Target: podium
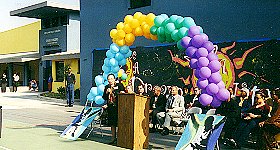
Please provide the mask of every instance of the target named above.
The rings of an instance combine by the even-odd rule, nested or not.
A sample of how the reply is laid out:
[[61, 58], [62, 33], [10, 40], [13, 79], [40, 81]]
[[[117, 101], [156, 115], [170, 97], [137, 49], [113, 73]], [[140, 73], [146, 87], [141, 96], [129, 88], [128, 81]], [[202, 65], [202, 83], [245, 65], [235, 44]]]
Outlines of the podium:
[[141, 96], [137, 94], [132, 94], [124, 93], [118, 95], [118, 123], [117, 142], [117, 146], [130, 149], [147, 149], [149, 145], [148, 140], [149, 142], [149, 101], [150, 99], [146, 96]]

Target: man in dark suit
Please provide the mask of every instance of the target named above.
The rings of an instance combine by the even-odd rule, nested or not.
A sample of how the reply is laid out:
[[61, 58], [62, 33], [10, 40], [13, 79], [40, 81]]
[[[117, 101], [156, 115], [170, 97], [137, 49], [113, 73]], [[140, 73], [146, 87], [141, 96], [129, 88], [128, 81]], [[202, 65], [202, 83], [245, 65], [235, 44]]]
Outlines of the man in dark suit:
[[149, 112], [152, 118], [152, 122], [153, 126], [150, 132], [154, 132], [156, 131], [155, 127], [158, 122], [157, 119], [157, 113], [161, 112], [165, 112], [166, 101], [167, 101], [165, 96], [161, 94], [161, 88], [159, 86], [155, 86], [154, 89], [154, 95], [151, 97], [150, 102], [150, 107]]

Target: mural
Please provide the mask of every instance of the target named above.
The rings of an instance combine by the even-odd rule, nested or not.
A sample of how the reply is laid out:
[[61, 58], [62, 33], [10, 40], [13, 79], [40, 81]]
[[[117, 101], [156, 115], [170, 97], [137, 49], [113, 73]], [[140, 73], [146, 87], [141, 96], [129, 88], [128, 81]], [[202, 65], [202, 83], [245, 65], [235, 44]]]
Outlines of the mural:
[[[221, 68], [220, 73], [224, 82], [225, 82], [226, 87], [233, 86], [234, 83], [241, 83], [246, 82], [249, 87], [257, 86], [261, 88], [263, 87], [270, 88], [278, 87], [280, 84], [278, 78], [279, 77], [280, 63], [276, 56], [280, 56], [280, 43], [276, 40], [271, 40], [267, 41], [237, 42], [228, 42], [215, 44], [215, 52], [218, 56], [221, 64]], [[125, 85], [132, 84], [134, 88], [139, 84], [144, 84], [146, 92], [151, 93], [153, 86], [158, 85], [162, 86], [163, 92], [166, 92], [169, 86], [176, 85], [180, 87], [191, 84], [192, 86], [196, 86], [196, 77], [194, 76], [194, 72], [189, 65], [189, 59], [184, 52], [179, 50], [175, 45], [164, 45], [166, 46], [146, 47], [140, 47], [132, 48], [132, 55], [127, 59], [127, 63], [124, 69], [128, 75], [127, 79], [123, 81]], [[100, 51], [94, 50], [94, 66], [100, 66], [104, 63], [102, 58], [106, 57], [105, 51]], [[99, 74], [103, 71], [99, 68], [93, 70], [93, 77]]]

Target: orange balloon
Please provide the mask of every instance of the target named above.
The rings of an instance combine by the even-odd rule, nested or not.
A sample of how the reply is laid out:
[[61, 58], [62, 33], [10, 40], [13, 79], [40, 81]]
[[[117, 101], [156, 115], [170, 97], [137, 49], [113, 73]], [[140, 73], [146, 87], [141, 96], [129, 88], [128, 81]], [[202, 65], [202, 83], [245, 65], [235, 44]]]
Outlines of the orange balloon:
[[110, 37], [112, 38], [116, 38], [117, 36], [117, 32], [119, 32], [115, 29], [112, 29], [110, 32]]
[[125, 32], [126, 33], [131, 33], [132, 32], [132, 28], [128, 25], [130, 24], [125, 24], [123, 29]]
[[127, 35], [126, 33], [125, 39], [126, 43], [133, 43], [135, 41], [135, 37], [132, 33], [128, 33]]
[[123, 39], [125, 37], [126, 33], [122, 30], [117, 30], [117, 38], [119, 39]]
[[144, 37], [147, 39], [151, 39], [149, 32], [148, 34], [144, 34]]
[[124, 23], [123, 22], [119, 22], [117, 25], [117, 30], [122, 30], [124, 27]]
[[128, 24], [130, 23], [130, 22], [133, 18], [133, 16], [131, 15], [126, 15], [125, 19], [124, 17], [124, 22]]
[[134, 29], [136, 30], [134, 32], [136, 37], [137, 36], [142, 36], [143, 34], [142, 28], [140, 26]]
[[112, 39], [112, 42], [115, 43], [116, 43], [116, 39]]
[[117, 38], [116, 43], [118, 46], [122, 46], [125, 45], [125, 40], [123, 39], [118, 39]]
[[126, 41], [125, 45], [130, 46], [134, 44], [132, 43], [127, 43]]
[[151, 39], [153, 40], [157, 40], [158, 38], [156, 35], [150, 34]]
[[148, 24], [144, 24], [142, 27], [144, 34], [149, 34], [150, 32], [150, 26]]

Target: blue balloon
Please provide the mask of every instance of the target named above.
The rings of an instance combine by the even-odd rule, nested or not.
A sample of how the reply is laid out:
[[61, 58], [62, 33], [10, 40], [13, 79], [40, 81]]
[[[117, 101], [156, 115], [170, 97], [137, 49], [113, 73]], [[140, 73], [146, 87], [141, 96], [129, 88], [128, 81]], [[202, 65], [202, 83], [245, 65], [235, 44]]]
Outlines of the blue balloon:
[[118, 61], [122, 61], [120, 60], [124, 59], [124, 55], [118, 52], [117, 54], [116, 52], [115, 59]]
[[125, 58], [123, 59], [120, 61], [119, 60], [119, 65], [123, 66], [126, 65], [126, 59]]
[[110, 62], [110, 58], [105, 58], [104, 61], [104, 65], [107, 65], [105, 66], [110, 67], [110, 63], [108, 62]]
[[110, 61], [110, 66], [118, 66], [118, 62], [115, 58], [111, 58]]
[[125, 54], [125, 58], [127, 58], [131, 56], [132, 55], [132, 51], [130, 50], [129, 49], [128, 53]]
[[97, 89], [98, 95], [103, 95], [104, 89], [105, 89], [105, 85], [103, 84], [102, 84], [98, 86]]
[[102, 69], [105, 73], [108, 73], [110, 71], [110, 67], [109, 67], [105, 65], [104, 66], [103, 64]]
[[114, 52], [113, 54], [109, 49], [106, 53], [106, 56], [109, 58], [114, 58], [115, 56]]
[[109, 73], [110, 72], [106, 73], [103, 73], [103, 76], [104, 82], [107, 81], [107, 77]]
[[120, 68], [119, 66], [113, 66], [115, 67], [111, 67], [111, 71], [114, 73], [119, 73], [117, 72], [121, 69]]
[[119, 46], [117, 44], [113, 43], [110, 45], [110, 50], [112, 53], [116, 53], [119, 52]]
[[98, 86], [102, 84], [103, 84], [104, 81], [102, 76], [100, 75], [99, 75], [95, 77], [95, 82], [97, 86]]
[[124, 45], [125, 46], [120, 47], [120, 53], [125, 54], [130, 50], [128, 46]]
[[98, 95], [97, 87], [92, 87], [90, 91], [90, 93], [94, 96]]
[[97, 105], [101, 105], [105, 104], [105, 100], [100, 96], [96, 96], [95, 101], [95, 102]]
[[90, 92], [87, 96], [87, 100], [90, 101], [94, 101], [95, 98]]
[[109, 84], [107, 80], [103, 82], [105, 83], [104, 84], [105, 86]]

